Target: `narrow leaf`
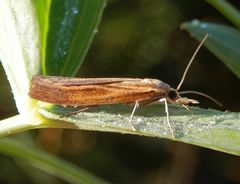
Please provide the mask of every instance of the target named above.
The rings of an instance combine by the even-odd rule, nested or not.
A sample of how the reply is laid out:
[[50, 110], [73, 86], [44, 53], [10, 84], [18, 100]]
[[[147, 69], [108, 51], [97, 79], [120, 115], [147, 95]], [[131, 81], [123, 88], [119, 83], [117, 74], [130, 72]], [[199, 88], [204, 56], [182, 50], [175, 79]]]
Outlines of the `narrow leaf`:
[[239, 61], [240, 55], [240, 31], [234, 28], [227, 26], [216, 24], [204, 22], [202, 22], [198, 20], [193, 20], [192, 22], [182, 23], [181, 28], [186, 30], [194, 37], [199, 40], [203, 39], [201, 38], [208, 33], [209, 37], [205, 43], [206, 47], [224, 63], [234, 74], [240, 78], [240, 59]]
[[51, 4], [52, 0], [33, 0], [32, 2], [34, 7], [35, 7], [37, 18], [39, 26], [39, 36], [38, 34], [41, 44], [41, 48], [40, 52], [41, 62], [45, 59], [46, 54], [46, 50], [47, 38], [49, 26], [49, 21]]
[[240, 12], [228, 2], [224, 0], [206, 0], [206, 1], [218, 10], [227, 18], [234, 24], [239, 28], [240, 28]]
[[28, 98], [29, 82], [33, 75], [40, 72], [40, 52], [39, 31], [38, 22], [37, 22], [35, 9], [32, 4], [31, 1], [27, 0], [18, 1], [12, 0], [2, 0], [0, 8], [0, 19], [1, 17], [0, 26], [0, 59], [3, 65], [12, 89], [17, 107], [20, 113], [27, 113], [28, 109]]
[[42, 151], [37, 149], [36, 147], [25, 144], [12, 138], [13, 139], [7, 138], [2, 138], [0, 141], [0, 151], [2, 154], [6, 154], [16, 159], [20, 159], [24, 161], [32, 166], [42, 170], [58, 177], [68, 182], [69, 183], [90, 184], [94, 184], [96, 183], [100, 184], [104, 184], [108, 183], [104, 181], [82, 169], [63, 160]]
[[[108, 131], [113, 132], [133, 134], [172, 139], [171, 132], [167, 124], [165, 111], [163, 106], [157, 105], [138, 108], [132, 121], [132, 125], [137, 131], [133, 130], [130, 123], [130, 114], [132, 110], [132, 107], [121, 105], [112, 105], [110, 106], [104, 106], [91, 108], [85, 111], [74, 114], [70, 114], [67, 108], [59, 107], [52, 108], [45, 106], [41, 106], [38, 112], [48, 119], [57, 120], [55, 124], [59, 125], [59, 122], [67, 122], [73, 126], [70, 128], [80, 129], [100, 131]], [[174, 134], [174, 140], [196, 145], [237, 155], [240, 155], [240, 114], [234, 113], [203, 109], [195, 107], [191, 107], [192, 113], [181, 107], [171, 105], [169, 106], [170, 114], [170, 121]], [[68, 128], [70, 127], [63, 127], [61, 128]]]
[[78, 70], [87, 52], [91, 42], [94, 36], [97, 32], [97, 27], [101, 18], [103, 10], [105, 6], [105, 0], [78, 0], [72, 1], [66, 0], [62, 0], [60, 4], [58, 0], [52, 0], [51, 9], [49, 20], [49, 25], [47, 39], [46, 55], [43, 61], [44, 61], [43, 66], [44, 74], [50, 75], [73, 76]]

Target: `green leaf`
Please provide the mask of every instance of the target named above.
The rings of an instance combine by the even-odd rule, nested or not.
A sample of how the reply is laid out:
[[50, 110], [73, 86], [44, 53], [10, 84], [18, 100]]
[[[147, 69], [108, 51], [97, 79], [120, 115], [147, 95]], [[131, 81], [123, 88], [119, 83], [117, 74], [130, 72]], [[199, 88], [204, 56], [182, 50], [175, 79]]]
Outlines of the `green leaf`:
[[121, 105], [114, 105], [94, 107], [82, 112], [75, 112], [80, 109], [66, 108], [59, 106], [46, 105], [46, 103], [40, 102], [36, 110], [41, 116], [35, 119], [38, 123], [34, 124], [32, 121], [30, 125], [23, 121], [24, 119], [21, 122], [21, 116], [18, 116], [1, 121], [0, 136], [35, 128], [64, 128], [90, 130], [99, 131], [104, 131], [149, 136], [163, 138], [167, 138], [187, 143], [236, 155], [240, 155], [240, 113], [223, 112], [209, 109], [203, 109], [195, 107], [191, 107], [191, 112], [179, 106], [169, 105], [170, 121], [174, 134], [174, 139], [167, 124], [165, 111], [163, 106], [159, 105], [148, 106], [144, 107], [140, 106], [135, 113], [132, 121], [132, 125], [137, 130], [133, 130], [130, 123], [130, 115], [132, 111], [132, 107]]
[[42, 151], [37, 149], [35, 146], [31, 146], [18, 141], [12, 138], [3, 138], [1, 139], [0, 140], [0, 152], [16, 159], [20, 159], [24, 161], [24, 163], [26, 163], [32, 166], [42, 170], [58, 177], [68, 182], [69, 183], [74, 183], [93, 184], [97, 183], [100, 184], [104, 184], [108, 183], [102, 180], [82, 169], [63, 160]]
[[51, 6], [47, 36], [45, 41], [47, 45], [44, 52], [45, 54], [43, 60], [43, 73], [47, 75], [51, 75], [72, 76], [76, 73], [81, 65], [91, 43], [94, 36], [97, 32], [97, 27], [100, 21], [105, 4], [105, 0], [78, 0], [72, 1], [66, 0], [62, 0], [60, 4], [58, 0], [51, 0]]
[[229, 3], [227, 1], [223, 0], [206, 0], [206, 1], [218, 10], [227, 18], [234, 24], [239, 28], [240, 28], [240, 12], [234, 7]]
[[[33, 0], [32, 2], [34, 7], [35, 7], [36, 12], [37, 16], [37, 18], [39, 26], [39, 36], [38, 34], [41, 43], [41, 47], [40, 54], [41, 62], [45, 59], [46, 51], [47, 37], [49, 26], [49, 20], [51, 4], [52, 1], [50, 0]], [[42, 74], [42, 71], [41, 72]]]
[[35, 8], [29, 0], [25, 0], [19, 1], [10, 0], [8, 1], [1, 1], [0, 12], [0, 59], [3, 65], [12, 89], [17, 107], [19, 112], [25, 114], [29, 111], [28, 105], [29, 99], [27, 94], [29, 89], [29, 82], [33, 75], [40, 72], [40, 54], [41, 46], [39, 38], [39, 27], [36, 16]]
[[194, 20], [191, 22], [183, 23], [180, 28], [187, 30], [192, 36], [200, 41], [201, 39], [202, 41], [203, 36], [207, 34], [209, 35], [207, 41], [204, 43], [208, 49], [222, 61], [239, 79], [240, 77], [240, 31], [234, 28], [227, 26], [216, 24], [204, 22], [198, 20]]
[[[136, 131], [133, 130], [130, 123], [130, 115], [132, 111], [132, 107], [121, 105], [113, 105], [90, 108], [85, 111], [73, 114], [68, 113], [74, 109], [69, 109], [58, 106], [56, 107], [41, 105], [39, 108], [39, 113], [50, 120], [50, 119], [55, 120], [56, 126], [64, 128], [70, 128], [99, 131], [105, 131], [141, 135], [172, 139], [171, 132], [167, 124], [165, 111], [163, 106], [156, 105], [138, 108], [131, 123], [136, 130]], [[174, 134], [174, 140], [196, 145], [236, 155], [240, 155], [240, 113], [221, 112], [221, 111], [203, 109], [195, 107], [191, 107], [191, 112], [179, 106], [169, 105], [170, 117], [170, 121]], [[62, 126], [60, 122], [69, 123]]]

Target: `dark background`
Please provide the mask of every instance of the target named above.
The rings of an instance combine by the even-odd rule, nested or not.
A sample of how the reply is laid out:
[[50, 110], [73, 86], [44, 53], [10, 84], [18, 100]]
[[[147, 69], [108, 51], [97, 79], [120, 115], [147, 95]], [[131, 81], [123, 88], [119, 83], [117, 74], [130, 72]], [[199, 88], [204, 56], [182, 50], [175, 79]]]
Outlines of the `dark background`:
[[[82, 77], [125, 77], [154, 78], [159, 79], [169, 84], [173, 87], [177, 86], [187, 64], [199, 43], [180, 28], [181, 23], [195, 19], [224, 24], [231, 26], [231, 23], [205, 1], [173, 0], [110, 0], [106, 8], [99, 29], [83, 65], [80, 69], [78, 75]], [[199, 147], [167, 140], [154, 138], [98, 132], [93, 132], [70, 130], [42, 130], [40, 131], [31, 131], [40, 147], [69, 161], [76, 164], [101, 177], [114, 183], [187, 183], [240, 183], [240, 157], [226, 154]], [[219, 100], [225, 106], [220, 108], [208, 100], [198, 96], [193, 98], [200, 100], [200, 107], [239, 112], [239, 96], [240, 86], [239, 79], [216, 57], [203, 47], [198, 54], [185, 80], [182, 90], [197, 90], [210, 95]], [[1, 119], [8, 117], [17, 113], [6, 77], [1, 67], [1, 93], [0, 97], [1, 103], [0, 111]], [[5, 157], [0, 157], [1, 164], [11, 167], [11, 160]], [[240, 2], [231, 0], [234, 6], [240, 9]], [[15, 178], [20, 178], [25, 174], [18, 170]], [[14, 173], [10, 168], [5, 174]], [[0, 177], [3, 178], [3, 172]]]

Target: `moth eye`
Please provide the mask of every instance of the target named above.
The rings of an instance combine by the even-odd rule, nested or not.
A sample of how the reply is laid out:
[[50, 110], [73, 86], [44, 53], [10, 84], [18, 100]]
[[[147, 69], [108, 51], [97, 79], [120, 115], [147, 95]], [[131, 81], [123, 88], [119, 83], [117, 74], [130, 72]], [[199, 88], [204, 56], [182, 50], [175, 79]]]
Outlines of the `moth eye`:
[[171, 99], [175, 99], [178, 95], [176, 91], [174, 90], [170, 90], [168, 94], [168, 97]]

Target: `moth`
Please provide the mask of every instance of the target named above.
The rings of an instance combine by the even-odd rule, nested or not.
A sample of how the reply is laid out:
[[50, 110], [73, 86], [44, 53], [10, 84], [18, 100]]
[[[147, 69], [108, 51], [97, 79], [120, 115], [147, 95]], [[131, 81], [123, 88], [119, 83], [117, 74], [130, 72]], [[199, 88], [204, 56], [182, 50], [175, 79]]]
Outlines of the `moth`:
[[36, 75], [32, 78], [31, 85], [29, 92], [29, 97], [45, 102], [60, 105], [76, 107], [87, 107], [103, 105], [118, 104], [132, 104], [134, 107], [130, 117], [130, 121], [131, 127], [135, 130], [131, 122], [135, 111], [139, 105], [144, 105], [159, 102], [163, 102], [165, 105], [165, 109], [167, 116], [167, 122], [173, 138], [174, 137], [172, 128], [170, 122], [168, 108], [168, 104], [179, 104], [187, 108], [187, 104], [198, 104], [197, 100], [186, 98], [188, 97], [182, 97], [181, 94], [194, 93], [205, 96], [215, 101], [209, 96], [199, 92], [193, 91], [178, 92], [185, 78], [187, 72], [196, 54], [207, 37], [207, 34], [198, 47], [187, 66], [178, 87], [175, 89], [171, 87], [166, 83], [160, 80], [147, 78], [143, 79], [137, 78], [74, 78], [70, 77], [48, 76]]

